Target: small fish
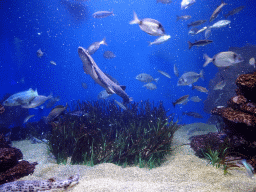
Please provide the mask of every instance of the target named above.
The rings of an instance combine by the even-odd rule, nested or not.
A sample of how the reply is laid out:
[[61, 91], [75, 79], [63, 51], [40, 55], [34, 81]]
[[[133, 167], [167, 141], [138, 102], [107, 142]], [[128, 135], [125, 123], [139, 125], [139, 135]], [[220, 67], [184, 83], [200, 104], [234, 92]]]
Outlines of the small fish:
[[139, 24], [140, 29], [150, 35], [155, 36], [161, 36], [165, 34], [165, 31], [162, 25], [159, 21], [149, 18], [145, 18], [141, 20], [139, 20], [136, 13], [134, 11], [134, 19], [128, 24]]
[[26, 117], [23, 122], [25, 125], [28, 121], [28, 120], [35, 116], [36, 115], [30, 115]]
[[94, 15], [91, 15], [95, 18], [100, 18], [98, 19], [104, 18], [109, 16], [114, 15], [113, 10], [112, 12], [106, 11], [98, 11], [92, 14]]
[[198, 34], [206, 30], [207, 30], [208, 26], [207, 28], [206, 26], [198, 30], [195, 34]]
[[186, 15], [180, 16], [177, 15], [176, 17], [176, 21], [183, 20], [188, 20], [192, 17], [190, 15]]
[[49, 62], [51, 63], [49, 64], [56, 65], [56, 62], [52, 61]]
[[79, 111], [74, 111], [67, 113], [72, 116], [82, 117], [83, 115], [83, 117], [88, 116], [89, 116], [89, 114], [83, 111], [81, 111], [77, 110]]
[[181, 114], [189, 116], [196, 118], [203, 118], [203, 116], [198, 113], [194, 112], [184, 112]]
[[188, 23], [187, 26], [188, 28], [192, 26], [197, 26], [202, 24], [206, 22], [208, 20], [198, 20], [193, 22], [192, 21], [189, 25]]
[[105, 57], [103, 58], [110, 59], [114, 58], [117, 56], [111, 51], [105, 51], [103, 55]]
[[185, 95], [181, 97], [174, 102], [172, 102], [172, 103], [174, 107], [178, 104], [182, 104], [183, 105], [187, 104], [189, 96], [190, 95]]
[[123, 104], [116, 100], [113, 101], [118, 105], [118, 106], [124, 110], [128, 110], [127, 109]]
[[179, 76], [179, 72], [177, 67], [174, 63], [174, 69], [173, 67], [174, 73], [178, 78]]
[[225, 18], [229, 18], [228, 17], [238, 13], [244, 9], [245, 7], [246, 6], [242, 6], [238, 7], [230, 11], [225, 15], [224, 16]]
[[253, 177], [253, 173], [254, 169], [251, 164], [250, 164], [244, 159], [242, 160], [241, 161], [241, 162], [244, 166], [246, 169], [248, 176], [248, 177], [252, 178]]
[[86, 83], [85, 82], [81, 82], [83, 83], [81, 84], [84, 89], [87, 89], [88, 87]]
[[226, 81], [221, 81], [215, 85], [213, 89], [214, 90], [221, 90], [225, 87], [226, 83]]
[[98, 94], [97, 99], [106, 99], [112, 96], [114, 94], [110, 94], [106, 92], [108, 91], [104, 90], [102, 91]]
[[163, 71], [159, 70], [157, 71], [166, 77], [169, 78], [171, 78], [171, 76], [167, 73]]
[[208, 90], [204, 87], [200, 86], [196, 86], [192, 85], [192, 90], [195, 89], [201, 92], [208, 93]]
[[210, 18], [209, 22], [213, 21], [218, 15], [221, 11], [223, 7], [224, 6], [228, 4], [223, 2], [222, 1], [221, 5], [218, 6], [213, 13]]
[[199, 74], [194, 72], [189, 72], [185, 73], [180, 77], [178, 81], [177, 86], [184, 86], [189, 85], [189, 86], [198, 81], [199, 77], [200, 78], [204, 79], [203, 70], [201, 70]]
[[48, 116], [44, 119], [46, 124], [52, 121], [60, 115], [67, 109], [68, 106], [67, 103], [65, 107], [62, 105], [57, 106], [51, 110], [51, 111]]
[[144, 73], [142, 73], [138, 75], [137, 74], [136, 79], [142, 82], [149, 83], [153, 81], [158, 82], [159, 78], [154, 79], [151, 75]]
[[155, 2], [159, 3], [159, 2], [163, 4], [168, 4], [172, 3], [172, 0], [158, 0]]
[[171, 37], [170, 35], [164, 35], [159, 37], [154, 41], [149, 43], [149, 46], [154, 45], [154, 44], [157, 45], [161, 44], [169, 40]]
[[210, 37], [211, 33], [211, 28], [208, 27], [205, 32], [205, 39], [208, 39]]
[[154, 90], [158, 88], [157, 87], [154, 83], [148, 83], [142, 86], [145, 87], [150, 90]]
[[192, 43], [189, 41], [188, 40], [189, 48], [190, 49], [194, 46], [204, 46], [209, 44], [213, 42], [212, 40], [208, 40], [207, 39], [203, 40], [195, 41], [196, 42]]
[[199, 30], [198, 28], [194, 27], [190, 29], [188, 33], [188, 34], [192, 35], [196, 35]]
[[10, 96], [8, 99], [3, 102], [3, 105], [6, 106], [14, 106], [25, 105], [29, 103], [31, 101], [36, 97], [38, 96], [38, 94], [37, 90], [34, 91], [31, 87], [29, 90], [21, 92], [19, 92]]
[[48, 100], [53, 98], [51, 93], [50, 95], [46, 97], [47, 96], [39, 95], [37, 96], [32, 100], [28, 103], [21, 106], [23, 108], [35, 108], [43, 104]]
[[38, 49], [37, 52], [37, 57], [40, 58], [44, 55], [44, 51], [43, 53], [41, 49]]
[[228, 67], [230, 66], [244, 61], [244, 60], [240, 55], [236, 53], [231, 51], [226, 51], [228, 52], [221, 52], [217, 54], [212, 58], [211, 58], [206, 54], [204, 54], [205, 62], [203, 66], [204, 67], [206, 67], [209, 63], [213, 62], [214, 65], [218, 67]]
[[199, 102], [203, 99], [200, 99], [198, 96], [194, 96], [190, 98], [191, 101], [195, 102]]
[[99, 49], [100, 45], [107, 45], [105, 36], [102, 41], [98, 42], [95, 42], [90, 45], [87, 50], [90, 55], [92, 55]]
[[249, 62], [250, 65], [254, 66], [255, 69], [256, 61], [255, 63], [255, 58], [251, 58], [249, 61]]
[[186, 9], [192, 5], [197, 1], [194, 0], [182, 0], [181, 5], [181, 9]]
[[215, 23], [211, 26], [208, 28], [221, 28], [226, 26], [230, 24], [232, 22], [228, 20], [221, 20]]

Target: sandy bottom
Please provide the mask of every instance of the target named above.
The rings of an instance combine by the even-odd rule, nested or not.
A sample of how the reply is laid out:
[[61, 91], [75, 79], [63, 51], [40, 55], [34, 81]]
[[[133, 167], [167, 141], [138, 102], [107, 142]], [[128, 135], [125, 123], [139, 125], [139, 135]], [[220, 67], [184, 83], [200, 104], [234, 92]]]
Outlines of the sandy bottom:
[[[182, 144], [189, 143], [187, 131], [196, 124], [191, 124], [183, 127], [175, 133], [174, 141], [173, 154], [168, 157], [166, 162], [161, 167], [155, 168], [150, 170], [146, 168], [130, 167], [125, 168], [109, 163], [100, 164], [93, 167], [82, 165], [57, 165], [52, 157], [47, 152], [47, 144], [32, 144], [27, 140], [13, 143], [13, 146], [19, 148], [23, 152], [24, 160], [31, 162], [39, 162], [33, 174], [19, 180], [45, 180], [51, 178], [55, 178], [59, 180], [67, 178], [77, 173], [81, 174], [79, 183], [68, 190], [75, 192], [108, 192], [128, 191], [145, 192], [158, 192], [162, 191], [167, 192], [171, 191], [178, 192], [232, 192], [252, 192], [256, 186], [256, 175], [252, 178], [248, 177], [244, 168], [239, 168], [228, 171], [230, 173], [224, 176], [222, 168], [217, 169], [211, 165], [207, 165], [208, 161], [199, 158], [195, 156], [193, 150], [187, 145], [179, 146]], [[196, 126], [202, 126], [205, 131], [197, 132], [193, 134], [204, 134], [208, 131], [215, 131], [213, 127], [200, 123]]]

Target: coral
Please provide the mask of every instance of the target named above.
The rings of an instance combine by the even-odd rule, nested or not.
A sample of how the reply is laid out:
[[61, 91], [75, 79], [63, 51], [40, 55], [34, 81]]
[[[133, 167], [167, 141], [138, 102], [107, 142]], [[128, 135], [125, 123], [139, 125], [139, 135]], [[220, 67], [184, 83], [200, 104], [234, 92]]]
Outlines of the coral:
[[97, 101], [95, 102], [79, 102], [73, 105], [75, 112], [68, 113], [57, 121], [52, 123], [53, 128], [49, 143], [50, 151], [55, 155], [58, 163], [67, 161], [67, 157], [72, 156], [71, 162], [88, 164], [92, 165], [105, 162], [109, 162], [121, 165], [139, 164], [140, 167], [147, 166], [151, 168], [157, 166], [163, 161], [166, 154], [170, 153], [171, 144], [174, 132], [180, 127], [174, 123], [172, 117], [167, 117], [167, 112], [161, 103], [157, 106], [147, 101], [138, 103], [134, 102], [126, 106], [127, 110], [123, 110], [116, 105], [113, 101], [109, 102], [103, 101]]

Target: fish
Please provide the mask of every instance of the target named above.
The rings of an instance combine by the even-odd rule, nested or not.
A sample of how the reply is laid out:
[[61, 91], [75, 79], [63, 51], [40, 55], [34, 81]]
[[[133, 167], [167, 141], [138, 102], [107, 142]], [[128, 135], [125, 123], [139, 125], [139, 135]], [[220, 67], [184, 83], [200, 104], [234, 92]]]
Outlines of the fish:
[[84, 116], [82, 117], [88, 117], [89, 115], [89, 113], [85, 113], [87, 112], [76, 110], [78, 111], [73, 111], [68, 113], [68, 115], [80, 117]]
[[112, 96], [113, 94], [106, 93], [108, 92], [104, 89], [104, 90], [99, 93], [97, 97], [97, 99], [106, 99]]
[[188, 34], [192, 35], [196, 35], [199, 30], [198, 28], [194, 27], [190, 29], [188, 33]]
[[186, 9], [192, 5], [197, 1], [194, 0], [182, 0], [181, 5], [181, 9]]
[[109, 16], [114, 15], [113, 10], [112, 12], [106, 11], [98, 11], [92, 14], [94, 15], [91, 15], [95, 18], [99, 19], [104, 18]]
[[37, 57], [40, 58], [44, 55], [44, 51], [43, 53], [41, 49], [38, 49], [37, 52]]
[[208, 27], [205, 31], [205, 39], [208, 39], [210, 37], [211, 33], [211, 28]]
[[46, 118], [44, 118], [45, 123], [47, 124], [52, 121], [59, 116], [67, 109], [68, 106], [67, 103], [65, 107], [62, 105], [57, 106], [51, 110], [51, 111]]
[[150, 90], [154, 90], [158, 88], [157, 87], [154, 83], [148, 83], [142, 86], [145, 87]]
[[140, 81], [145, 83], [149, 83], [153, 81], [158, 82], [159, 78], [154, 79], [151, 75], [144, 73], [140, 73], [142, 74], [137, 75], [135, 78]]
[[221, 20], [215, 23], [211, 26], [208, 28], [221, 28], [226, 26], [230, 24], [232, 22], [228, 20]]
[[256, 61], [255, 63], [255, 58], [254, 57], [250, 59], [249, 62], [250, 65], [254, 66], [255, 69]]
[[189, 96], [190, 95], [185, 95], [181, 97], [180, 98], [173, 102], [172, 103], [174, 107], [178, 104], [182, 104], [183, 105], [187, 104]]
[[192, 17], [190, 15], [186, 15], [178, 16], [177, 14], [176, 19], [176, 21], [183, 20], [188, 20]]
[[90, 45], [87, 50], [90, 55], [92, 55], [99, 49], [100, 45], [107, 45], [105, 36], [102, 41], [98, 42], [95, 42]]
[[200, 102], [202, 99], [201, 100], [198, 96], [194, 96], [190, 98], [190, 101], [196, 102]]
[[188, 23], [187, 26], [188, 28], [192, 26], [197, 26], [202, 24], [206, 22], [208, 20], [198, 20], [193, 22], [192, 21], [189, 25]]
[[196, 118], [203, 118], [203, 116], [198, 113], [194, 112], [183, 112], [182, 115], [185, 115], [190, 116]]
[[149, 46], [154, 45], [154, 44], [157, 45], [161, 44], [169, 40], [171, 37], [170, 35], [164, 35], [159, 37], [154, 41], [149, 43]]
[[46, 97], [47, 96], [39, 95], [37, 96], [32, 100], [28, 103], [21, 106], [23, 108], [35, 108], [43, 104], [48, 100], [53, 98], [52, 94], [50, 94], [50, 95]]
[[24, 124], [28, 122], [29, 119], [35, 116], [36, 115], [30, 115], [26, 117], [23, 122]]
[[46, 191], [63, 188], [65, 190], [69, 188], [72, 184], [72, 186], [78, 183], [79, 179], [79, 175], [77, 174], [73, 176], [72, 176], [65, 180], [56, 180], [53, 178], [51, 178], [47, 180], [26, 180], [10, 182], [0, 185], [0, 191], [3, 192], [39, 192]]
[[161, 36], [165, 34], [165, 31], [162, 25], [159, 21], [149, 18], [145, 18], [141, 20], [139, 20], [137, 15], [134, 11], [134, 19], [128, 23], [131, 24], [139, 24], [140, 29], [150, 35], [155, 36]]
[[171, 76], [167, 73], [163, 71], [159, 70], [157, 71], [166, 77], [169, 78], [171, 78]]
[[84, 82], [81, 83], [81, 84], [84, 89], [87, 89], [88, 87], [86, 83]]
[[46, 108], [50, 108], [54, 106], [54, 104], [60, 100], [60, 98], [58, 95], [57, 97], [53, 97], [47, 102], [46, 107]]
[[244, 9], [246, 7], [244, 6], [240, 6], [230, 11], [226, 14], [223, 16], [227, 19], [230, 15], [231, 16], [238, 13]]
[[208, 93], [208, 90], [204, 87], [200, 86], [196, 86], [192, 85], [192, 90], [195, 89], [201, 92]]
[[111, 51], [105, 51], [103, 55], [105, 57], [103, 58], [110, 59], [114, 58], [117, 56]]
[[213, 42], [212, 40], [208, 40], [207, 39], [203, 40], [195, 41], [196, 42], [192, 43], [189, 41], [188, 40], [189, 48], [190, 49], [194, 46], [204, 46], [209, 44]]
[[172, 3], [172, 0], [158, 0], [155, 2], [159, 3], [159, 2], [163, 4], [168, 4]]
[[57, 65], [56, 62], [52, 61], [50, 61], [50, 64], [55, 65]]
[[173, 67], [174, 73], [178, 78], [179, 76], [179, 72], [177, 67], [174, 63], [174, 69]]
[[118, 106], [124, 110], [128, 110], [127, 109], [123, 104], [116, 100], [113, 101], [118, 105]]
[[207, 30], [208, 26], [207, 28], [206, 26], [198, 30], [195, 34], [198, 34], [206, 30]]
[[37, 90], [34, 91], [31, 87], [29, 90], [21, 92], [19, 92], [10, 96], [8, 99], [6, 99], [3, 103], [4, 106], [16, 106], [28, 104], [31, 101], [36, 97], [38, 96], [38, 94]]
[[210, 63], [212, 62], [215, 66], [220, 67], [228, 67], [233, 65], [244, 61], [244, 60], [240, 55], [236, 53], [231, 51], [226, 51], [228, 52], [221, 52], [217, 54], [212, 58], [211, 58], [206, 54], [204, 54], [205, 63], [204, 63], [203, 67], [205, 67]]
[[213, 13], [210, 18], [209, 22], [213, 21], [218, 15], [221, 11], [223, 7], [224, 6], [228, 4], [223, 2], [222, 1], [221, 5], [218, 6]]
[[226, 81], [221, 81], [215, 85], [213, 89], [214, 90], [221, 90], [225, 87], [226, 83]]
[[244, 159], [242, 160], [241, 161], [241, 162], [244, 166], [247, 172], [248, 177], [252, 178], [254, 174], [253, 173], [254, 169], [251, 164], [250, 164]]
[[178, 81], [177, 86], [182, 86], [191, 85], [196, 82], [197, 82], [199, 78], [200, 78], [204, 79], [203, 70], [201, 70], [199, 74], [194, 72], [189, 72], [185, 73], [180, 77]]
[[123, 103], [128, 103], [133, 99], [129, 98], [129, 97], [125, 91], [126, 87], [127, 86], [122, 86], [117, 84], [110, 79], [110, 78], [105, 75], [97, 65], [93, 59], [90, 55], [88, 51], [82, 47], [78, 47], [78, 54], [83, 64], [83, 69], [86, 74], [90, 75], [93, 80], [102, 87], [110, 94], [116, 94], [122, 98], [123, 98]]

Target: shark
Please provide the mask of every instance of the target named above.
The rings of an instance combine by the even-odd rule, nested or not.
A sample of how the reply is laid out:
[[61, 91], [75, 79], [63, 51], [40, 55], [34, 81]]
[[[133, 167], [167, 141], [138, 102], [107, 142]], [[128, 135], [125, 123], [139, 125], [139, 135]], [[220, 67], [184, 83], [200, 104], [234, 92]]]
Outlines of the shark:
[[85, 73], [90, 75], [93, 80], [107, 91], [108, 94], [116, 94], [122, 98], [123, 100], [123, 104], [126, 104], [133, 100], [130, 98], [129, 97], [125, 91], [126, 87], [126, 86], [119, 85], [112, 80], [103, 72], [101, 70], [95, 62], [94, 60], [86, 49], [80, 46], [79, 48], [78, 46], [78, 53], [81, 60], [83, 64], [83, 69]]
[[74, 185], [78, 183], [79, 179], [79, 174], [77, 174], [65, 180], [56, 180], [52, 178], [47, 180], [41, 180], [43, 181], [37, 180], [31, 180], [17, 181], [6, 183], [2, 185], [0, 185], [0, 191], [3, 192], [48, 192], [55, 189], [62, 189], [66, 190], [69, 187], [74, 184]]

